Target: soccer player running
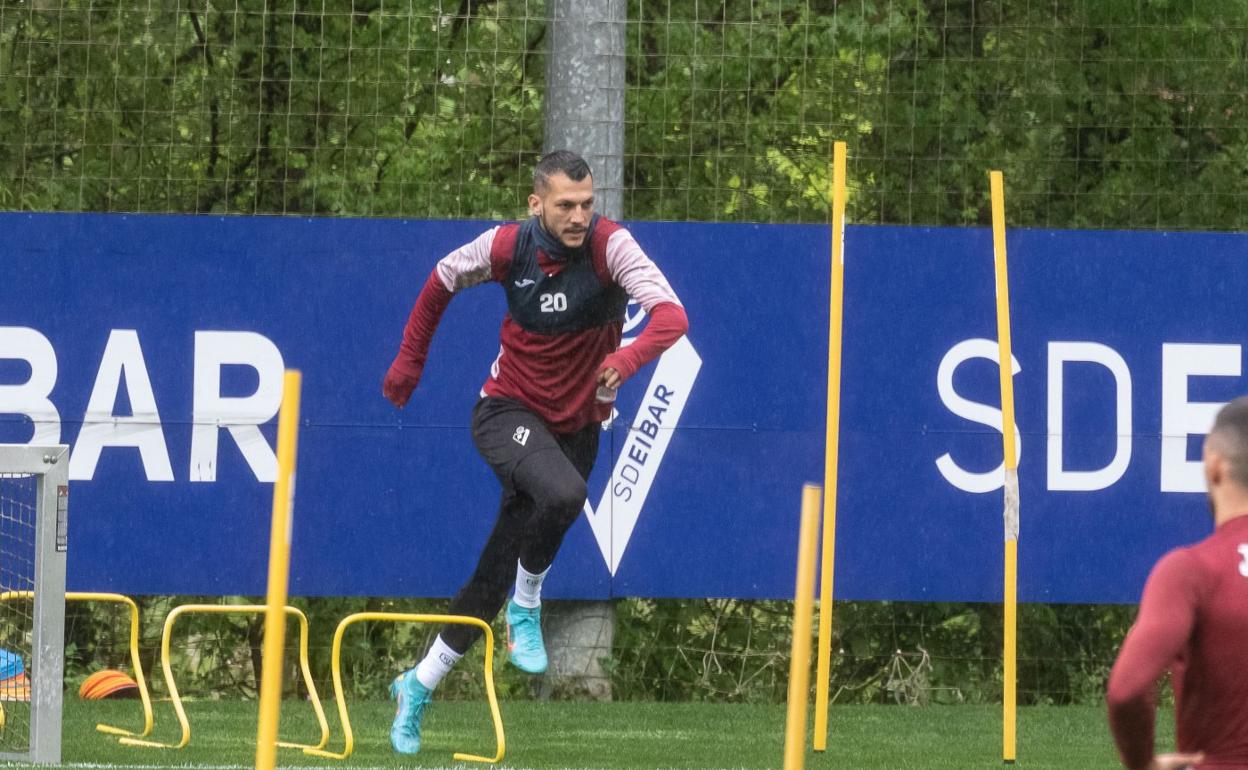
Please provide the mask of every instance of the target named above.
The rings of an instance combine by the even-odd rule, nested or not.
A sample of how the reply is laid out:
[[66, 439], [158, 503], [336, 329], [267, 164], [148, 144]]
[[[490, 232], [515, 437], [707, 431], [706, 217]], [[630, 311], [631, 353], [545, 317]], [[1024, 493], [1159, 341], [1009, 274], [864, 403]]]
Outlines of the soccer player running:
[[[1216, 531], [1196, 545], [1173, 550], [1160, 559], [1147, 580], [1136, 621], [1125, 640], [1108, 683], [1109, 723], [1123, 763], [1129, 769], [1169, 770], [1187, 766], [1223, 770], [1248, 769], [1248, 397], [1241, 397], [1221, 408], [1203, 446], [1203, 466]], [[1175, 697], [1177, 753], [1154, 755], [1155, 695], [1157, 680], [1169, 667]]]
[[[491, 281], [503, 285], [508, 307], [500, 332], [501, 346], [471, 417], [473, 442], [502, 484], [502, 497], [496, 522], [470, 579], [453, 599], [448, 612], [492, 621], [515, 586], [506, 610], [509, 660], [524, 672], [543, 673], [548, 663], [540, 628], [541, 586], [565, 534], [582, 510], [587, 496], [586, 483], [596, 457], [602, 421], [610, 416], [617, 387], [685, 334], [688, 318], [667, 280], [624, 227], [595, 214], [591, 169], [582, 157], [568, 150], [546, 154], [535, 166], [528, 221], [494, 227], [439, 261], [419, 294], [405, 328], [399, 351], [383, 381], [383, 395], [401, 409], [421, 378], [433, 332], [455, 292]], [[390, 688], [399, 706], [390, 732], [394, 750], [412, 755], [420, 748], [422, 718], [435, 687], [482, 633], [472, 626], [446, 625], [417, 666], [399, 675]], [[624, 312], [631, 296], [650, 315], [648, 325], [632, 344], [620, 349]]]

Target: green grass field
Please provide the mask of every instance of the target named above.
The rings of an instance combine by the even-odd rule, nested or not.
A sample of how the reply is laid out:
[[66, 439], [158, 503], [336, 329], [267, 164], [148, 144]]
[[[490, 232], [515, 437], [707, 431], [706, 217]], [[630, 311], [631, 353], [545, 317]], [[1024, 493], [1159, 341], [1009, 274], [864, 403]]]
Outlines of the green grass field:
[[[652, 768], [763, 769], [781, 766], [784, 723], [783, 706], [628, 703], [599, 704], [527, 701], [502, 704], [508, 746], [503, 768], [625, 770]], [[832, 709], [829, 748], [823, 755], [808, 752], [806, 768], [869, 770], [1001, 768], [999, 706], [853, 706]], [[186, 704], [192, 730], [190, 746], [180, 750], [124, 747], [93, 729], [97, 720], [135, 728], [141, 722], [137, 701], [84, 702], [71, 698], [66, 701], [64, 765], [109, 768], [246, 768], [254, 765], [256, 703], [199, 700]], [[279, 749], [279, 767], [406, 768], [473, 767], [451, 759], [454, 751], [493, 754], [492, 727], [485, 703], [438, 702], [426, 719], [426, 746], [416, 758], [397, 755], [388, 746], [388, 729], [394, 705], [387, 702], [360, 702], [352, 705], [351, 720], [356, 739], [355, 753], [346, 761], [316, 759], [290, 749]], [[1103, 709], [1094, 707], [1040, 707], [1020, 709], [1017, 767], [1031, 769], [1118, 768], [1108, 735]], [[281, 736], [284, 740], [311, 741], [320, 735], [308, 704], [288, 702], [283, 707]], [[171, 705], [157, 702], [154, 739], [175, 741], [179, 733]], [[331, 700], [324, 705], [331, 724], [330, 749], [341, 750], [342, 739]], [[1171, 732], [1163, 718], [1160, 742], [1169, 745]]]

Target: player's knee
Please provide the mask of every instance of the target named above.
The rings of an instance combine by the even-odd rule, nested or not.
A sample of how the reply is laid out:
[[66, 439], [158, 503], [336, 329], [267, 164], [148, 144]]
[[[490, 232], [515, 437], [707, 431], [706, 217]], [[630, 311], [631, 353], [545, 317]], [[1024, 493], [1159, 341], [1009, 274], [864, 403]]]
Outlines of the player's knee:
[[581, 510], [587, 497], [587, 487], [585, 481], [579, 478], [565, 480], [551, 488], [550, 493], [546, 501], [548, 510], [559, 514], [561, 518], [574, 518]]

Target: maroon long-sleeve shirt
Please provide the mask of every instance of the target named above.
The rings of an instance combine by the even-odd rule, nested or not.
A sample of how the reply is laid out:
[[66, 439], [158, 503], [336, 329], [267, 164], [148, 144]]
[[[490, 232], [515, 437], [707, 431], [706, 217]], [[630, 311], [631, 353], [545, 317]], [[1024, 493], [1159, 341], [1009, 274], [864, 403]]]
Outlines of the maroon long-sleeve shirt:
[[1248, 770], [1248, 514], [1224, 522], [1212, 535], [1197, 544], [1171, 551], [1158, 562], [1147, 580], [1136, 621], [1125, 640], [1110, 677], [1107, 695], [1110, 727], [1125, 767], [1146, 769], [1154, 753], [1155, 692], [1158, 679], [1168, 668], [1171, 672], [1176, 702], [1176, 741], [1179, 752], [1205, 752], [1206, 760], [1197, 767], [1222, 770]]
[[[607, 366], [615, 369], [625, 381], [678, 340], [688, 330], [688, 321], [681, 303], [658, 267], [647, 257], [628, 230], [609, 220], [599, 219], [588, 248], [595, 270], [603, 282], [618, 285], [650, 315], [642, 333], [628, 346], [620, 348], [622, 319], [583, 331], [549, 335], [527, 332], [508, 313], [500, 329], [500, 352], [481, 391], [483, 395], [504, 397], [520, 402], [537, 414], [554, 433], [570, 433], [610, 415], [611, 405], [595, 401], [597, 371]], [[422, 375], [431, 339], [455, 292], [484, 283], [507, 281], [512, 259], [516, 224], [493, 228], [441, 259], [427, 280], [413, 307], [393, 367], [416, 380]], [[565, 265], [538, 251], [538, 266], [551, 275], [564, 269]], [[506, 239], [504, 248], [497, 248], [499, 239]]]

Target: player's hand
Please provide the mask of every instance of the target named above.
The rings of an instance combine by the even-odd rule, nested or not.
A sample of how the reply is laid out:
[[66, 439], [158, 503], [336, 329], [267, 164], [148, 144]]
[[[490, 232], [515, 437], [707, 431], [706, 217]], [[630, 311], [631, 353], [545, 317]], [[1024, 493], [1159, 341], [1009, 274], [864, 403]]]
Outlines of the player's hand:
[[598, 384], [613, 389], [618, 389], [623, 382], [623, 378], [617, 370], [611, 367], [606, 367], [598, 372], [597, 379]]
[[392, 365], [383, 379], [382, 392], [385, 397], [399, 409], [404, 407], [418, 383], [420, 378], [405, 374]]
[[1202, 751], [1195, 753], [1172, 753], [1155, 756], [1153, 760], [1148, 767], [1148, 770], [1184, 770], [1203, 762], [1205, 757]]

